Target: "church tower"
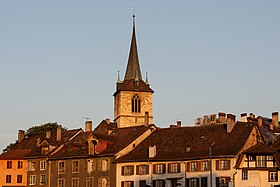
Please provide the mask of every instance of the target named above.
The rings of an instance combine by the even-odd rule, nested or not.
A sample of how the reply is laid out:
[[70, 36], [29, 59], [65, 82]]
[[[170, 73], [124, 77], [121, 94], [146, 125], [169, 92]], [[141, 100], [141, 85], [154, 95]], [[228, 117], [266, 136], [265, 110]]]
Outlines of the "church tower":
[[133, 26], [131, 43], [127, 66], [125, 76], [123, 81], [120, 80], [120, 76], [118, 74], [118, 79], [116, 85], [116, 90], [114, 94], [114, 121], [119, 128], [124, 127], [128, 127], [135, 126], [152, 124], [153, 117], [152, 110], [152, 95], [154, 92], [150, 87], [147, 76], [146, 74], [146, 81], [143, 81], [142, 78], [137, 48], [135, 26], [135, 15], [133, 15]]

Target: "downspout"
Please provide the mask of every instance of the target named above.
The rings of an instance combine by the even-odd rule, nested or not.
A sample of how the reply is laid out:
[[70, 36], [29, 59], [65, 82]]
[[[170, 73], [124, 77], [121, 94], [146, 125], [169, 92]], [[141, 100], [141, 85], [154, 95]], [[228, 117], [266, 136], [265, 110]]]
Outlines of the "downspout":
[[183, 186], [185, 187], [186, 185], [186, 176], [187, 178], [186, 173], [187, 169], [186, 171], [187, 167], [187, 162], [183, 161], [184, 165], [185, 164], [184, 177], [184, 182], [183, 180], [184, 185]]
[[48, 187], [51, 187], [51, 183], [50, 185], [51, 181], [51, 161], [49, 159], [47, 160], [49, 165], [48, 172], [49, 170], [48, 181]]

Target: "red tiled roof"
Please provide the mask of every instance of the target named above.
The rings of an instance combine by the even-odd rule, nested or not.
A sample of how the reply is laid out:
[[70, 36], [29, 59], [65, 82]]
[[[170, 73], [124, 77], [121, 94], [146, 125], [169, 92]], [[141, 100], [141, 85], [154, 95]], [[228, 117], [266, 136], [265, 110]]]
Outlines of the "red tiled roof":
[[[145, 161], [150, 160], [150, 161], [173, 160], [183, 160], [205, 158], [209, 157], [209, 145], [214, 142], [216, 143], [212, 147], [212, 157], [228, 156], [233, 157], [242, 149], [255, 125], [247, 123], [237, 122], [234, 128], [231, 133], [226, 133], [226, 124], [220, 125], [211, 125], [191, 127], [171, 128], [157, 129], [147, 138], [141, 143], [132, 151], [128, 154], [118, 159], [117, 162], [122, 162]], [[153, 158], [149, 158], [148, 151], [149, 147], [156, 145], [156, 156]], [[201, 139], [202, 135], [206, 140]]]
[[277, 150], [271, 147], [269, 147], [266, 145], [260, 142], [255, 145], [249, 148], [244, 151], [245, 154], [272, 154], [276, 152]]
[[134, 127], [118, 128], [116, 129], [109, 135], [105, 133], [100, 133], [100, 131], [85, 132], [80, 134], [71, 141], [70, 143], [63, 147], [63, 149], [50, 157], [53, 159], [63, 158], [84, 157], [88, 157], [88, 150], [87, 139], [92, 135], [98, 139], [98, 141], [103, 141], [103, 143], [107, 144], [108, 148], [104, 151], [99, 153], [93, 156], [112, 155], [113, 155], [124, 148], [132, 142], [146, 131], [151, 127], [140, 126], [136, 126]]

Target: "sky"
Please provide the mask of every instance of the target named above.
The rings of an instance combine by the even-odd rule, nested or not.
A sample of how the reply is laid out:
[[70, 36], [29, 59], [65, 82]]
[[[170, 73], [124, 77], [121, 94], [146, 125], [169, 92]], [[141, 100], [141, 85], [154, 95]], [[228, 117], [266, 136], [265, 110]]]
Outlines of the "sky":
[[270, 117], [272, 112], [280, 111], [280, 89], [279, 85], [280, 55], [280, 0], [236, 0], [232, 1], [212, 0], [195, 1], [191, 0], [166, 1], [130, 0], [115, 1], [73, 0], [50, 0], [46, 1], [28, 0], [20, 1], [10, 0], [0, 2], [0, 151], [17, 139], [18, 129], [26, 130], [33, 126], [55, 121], [69, 129], [84, 128], [85, 117], [92, 118], [94, 127], [105, 118], [113, 119], [113, 97], [118, 69], [122, 79], [124, 75], [130, 46], [132, 27], [132, 14], [131, 7], [135, 7], [138, 52], [143, 78], [147, 71], [151, 87], [155, 92], [153, 96], [153, 109], [154, 123], [160, 127], [167, 127], [180, 119], [183, 126], [194, 125], [195, 118], [221, 111], [234, 114], [240, 119], [240, 114], [245, 112]]

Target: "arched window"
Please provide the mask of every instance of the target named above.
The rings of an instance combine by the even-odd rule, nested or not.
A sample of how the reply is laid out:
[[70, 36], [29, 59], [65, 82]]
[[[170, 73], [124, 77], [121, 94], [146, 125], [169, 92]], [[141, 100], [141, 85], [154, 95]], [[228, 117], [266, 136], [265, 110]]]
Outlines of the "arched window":
[[132, 101], [132, 112], [136, 113], [140, 113], [141, 109], [140, 111], [141, 107], [140, 102], [140, 98], [137, 94], [133, 96]]

